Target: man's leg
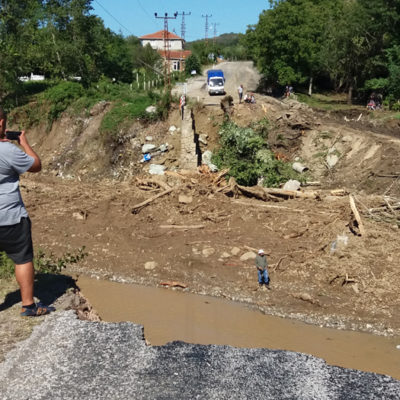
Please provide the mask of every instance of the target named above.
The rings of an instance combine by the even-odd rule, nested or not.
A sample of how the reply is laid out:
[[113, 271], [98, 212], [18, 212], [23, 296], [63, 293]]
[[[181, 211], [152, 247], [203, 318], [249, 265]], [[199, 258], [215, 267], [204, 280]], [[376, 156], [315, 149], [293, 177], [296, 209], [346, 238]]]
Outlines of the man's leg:
[[269, 276], [267, 270], [264, 270], [263, 273], [264, 282], [267, 286], [269, 283]]
[[258, 274], [258, 281], [259, 285], [262, 285], [262, 272], [259, 270], [257, 270]]
[[33, 261], [23, 264], [15, 264], [15, 276], [20, 288], [22, 303], [22, 307], [27, 306], [34, 303], [33, 293], [34, 295], [34, 272]]

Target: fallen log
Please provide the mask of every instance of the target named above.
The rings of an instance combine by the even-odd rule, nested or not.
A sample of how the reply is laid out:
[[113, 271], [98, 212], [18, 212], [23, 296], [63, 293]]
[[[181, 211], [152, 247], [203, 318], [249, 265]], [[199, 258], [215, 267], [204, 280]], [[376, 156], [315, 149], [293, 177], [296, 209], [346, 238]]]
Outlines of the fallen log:
[[350, 194], [349, 196], [350, 206], [353, 213], [355, 219], [357, 223], [359, 230], [361, 236], [365, 236], [365, 229], [363, 224], [358, 210], [355, 204], [355, 202], [354, 197]]
[[309, 192], [293, 191], [275, 188], [263, 188], [264, 191], [269, 194], [275, 196], [283, 197], [288, 198], [303, 198], [316, 199], [320, 199], [319, 193], [311, 191]]
[[131, 210], [132, 213], [135, 214], [139, 213], [142, 208], [143, 208], [158, 198], [168, 194], [174, 190], [173, 188], [166, 190], [156, 195], [145, 201], [134, 206], [133, 207]]
[[165, 229], [201, 229], [205, 228], [205, 225], [160, 225], [160, 228]]
[[162, 181], [155, 179], [145, 179], [137, 178], [136, 181], [138, 186], [148, 187], [153, 186], [155, 185], [164, 189], [165, 190], [171, 189], [171, 187], [166, 183]]

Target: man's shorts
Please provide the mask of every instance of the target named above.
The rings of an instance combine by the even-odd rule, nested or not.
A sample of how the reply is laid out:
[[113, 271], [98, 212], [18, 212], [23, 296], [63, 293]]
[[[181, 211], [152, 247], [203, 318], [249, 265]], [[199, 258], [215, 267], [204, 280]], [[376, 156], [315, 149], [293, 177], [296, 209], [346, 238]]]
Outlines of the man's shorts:
[[0, 226], [0, 251], [5, 251], [9, 258], [16, 264], [24, 264], [33, 260], [33, 249], [31, 233], [31, 220], [27, 217], [23, 217], [18, 224], [6, 226]]

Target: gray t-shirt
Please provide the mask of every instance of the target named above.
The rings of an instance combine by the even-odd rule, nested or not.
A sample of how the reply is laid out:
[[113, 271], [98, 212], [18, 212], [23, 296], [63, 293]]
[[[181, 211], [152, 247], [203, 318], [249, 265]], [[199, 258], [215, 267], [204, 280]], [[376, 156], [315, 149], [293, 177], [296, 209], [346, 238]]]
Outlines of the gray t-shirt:
[[34, 158], [28, 155], [17, 147], [17, 146], [9, 142], [0, 142], [0, 226], [4, 226], [18, 224], [23, 216], [27, 218], [28, 214], [23, 203], [19, 188], [19, 176], [31, 168], [34, 162]]

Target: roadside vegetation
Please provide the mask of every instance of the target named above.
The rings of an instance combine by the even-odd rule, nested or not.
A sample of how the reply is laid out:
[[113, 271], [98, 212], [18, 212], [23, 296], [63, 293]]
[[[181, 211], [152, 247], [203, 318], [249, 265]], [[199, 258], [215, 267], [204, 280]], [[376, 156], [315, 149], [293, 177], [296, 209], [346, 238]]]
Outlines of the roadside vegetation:
[[[81, 261], [88, 255], [85, 251], [85, 247], [84, 246], [73, 253], [68, 252], [57, 258], [53, 253], [47, 254], [40, 248], [34, 258], [34, 264], [35, 272], [41, 274], [59, 274], [66, 268]], [[8, 258], [5, 252], [0, 252], [0, 279], [4, 279], [6, 280], [11, 279], [14, 275], [14, 264], [11, 259]]]
[[241, 42], [264, 76], [264, 90], [282, 90], [287, 85], [293, 86], [296, 92], [303, 92], [311, 96], [315, 92], [325, 92], [346, 93], [346, 101], [349, 105], [354, 102], [365, 105], [371, 94], [380, 95], [386, 109], [400, 110], [400, 1], [377, 0], [373, 2], [365, 0], [335, 0], [297, 0], [271, 1], [269, 8], [261, 13], [257, 24], [250, 26]]

